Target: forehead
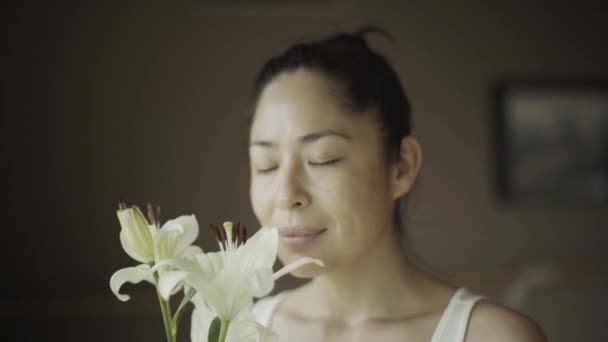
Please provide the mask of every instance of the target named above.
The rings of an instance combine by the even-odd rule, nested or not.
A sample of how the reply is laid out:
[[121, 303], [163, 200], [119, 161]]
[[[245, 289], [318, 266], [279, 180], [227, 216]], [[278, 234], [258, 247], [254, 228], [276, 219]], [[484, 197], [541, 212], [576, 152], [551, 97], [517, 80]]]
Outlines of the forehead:
[[367, 114], [350, 112], [340, 100], [341, 96], [337, 91], [336, 87], [316, 72], [300, 69], [294, 72], [284, 73], [278, 76], [266, 86], [259, 99], [251, 130], [251, 139], [275, 139], [282, 137], [296, 137], [317, 129], [330, 129], [353, 135], [361, 134], [367, 129], [374, 128]]

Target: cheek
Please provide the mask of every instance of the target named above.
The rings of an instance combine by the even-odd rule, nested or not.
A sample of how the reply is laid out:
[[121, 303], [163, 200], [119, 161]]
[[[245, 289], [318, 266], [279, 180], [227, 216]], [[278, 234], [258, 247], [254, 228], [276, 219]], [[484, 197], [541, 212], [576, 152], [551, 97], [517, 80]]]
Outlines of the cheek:
[[352, 216], [364, 215], [371, 211], [376, 206], [384, 206], [386, 203], [386, 199], [390, 197], [387, 191], [387, 182], [381, 168], [369, 165], [362, 165], [354, 170], [347, 172], [340, 177], [336, 177], [331, 184], [327, 184], [327, 195], [332, 197], [330, 200], [342, 210]]
[[358, 172], [354, 173], [335, 184], [335, 192], [327, 199], [333, 209], [330, 213], [339, 226], [337, 231], [339, 243], [353, 247], [368, 243], [372, 240], [386, 228], [392, 218], [392, 204], [386, 178], [384, 177], [381, 168], [368, 167], [362, 168]]
[[259, 222], [263, 226], [269, 224], [269, 205], [270, 207], [269, 198], [269, 191], [264, 191], [264, 186], [258, 181], [253, 178], [251, 179], [250, 194], [250, 201], [255, 215]]

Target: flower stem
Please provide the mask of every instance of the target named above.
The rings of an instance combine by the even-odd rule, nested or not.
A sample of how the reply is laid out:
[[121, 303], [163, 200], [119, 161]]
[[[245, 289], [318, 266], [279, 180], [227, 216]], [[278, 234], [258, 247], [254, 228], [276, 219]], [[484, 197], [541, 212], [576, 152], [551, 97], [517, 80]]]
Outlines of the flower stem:
[[218, 342], [225, 342], [225, 340], [227, 333], [227, 329], [229, 324], [229, 320], [221, 320], [220, 334], [219, 335]]
[[171, 324], [172, 319], [171, 316], [171, 312], [170, 303], [162, 298], [158, 286], [158, 274], [156, 271], [154, 274], [154, 280], [157, 294], [162, 314], [165, 331], [167, 339], [167, 342], [175, 342], [175, 334], [173, 331]]

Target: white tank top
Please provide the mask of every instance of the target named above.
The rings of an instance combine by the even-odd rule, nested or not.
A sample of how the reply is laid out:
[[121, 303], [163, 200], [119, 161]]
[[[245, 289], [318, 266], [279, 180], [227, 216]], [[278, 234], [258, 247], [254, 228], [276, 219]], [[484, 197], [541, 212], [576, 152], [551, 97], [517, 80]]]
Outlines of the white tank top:
[[[443, 313], [430, 342], [464, 342], [466, 332], [473, 307], [480, 300], [484, 298], [482, 296], [474, 295], [469, 292], [464, 288], [458, 288], [455, 292]], [[287, 292], [283, 292], [276, 295], [262, 299], [255, 304], [252, 311], [259, 323], [269, 327], [273, 315]]]

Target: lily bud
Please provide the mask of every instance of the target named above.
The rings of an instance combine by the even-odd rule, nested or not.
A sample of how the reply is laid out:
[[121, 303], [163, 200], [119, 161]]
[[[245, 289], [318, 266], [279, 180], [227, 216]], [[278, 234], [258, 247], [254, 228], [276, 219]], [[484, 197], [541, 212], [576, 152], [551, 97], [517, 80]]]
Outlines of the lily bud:
[[120, 222], [121, 228], [120, 238], [123, 248], [127, 254], [137, 261], [147, 264], [154, 261], [154, 244], [152, 234], [149, 226], [143, 214], [137, 206], [129, 206], [121, 203], [117, 212], [117, 216]]

